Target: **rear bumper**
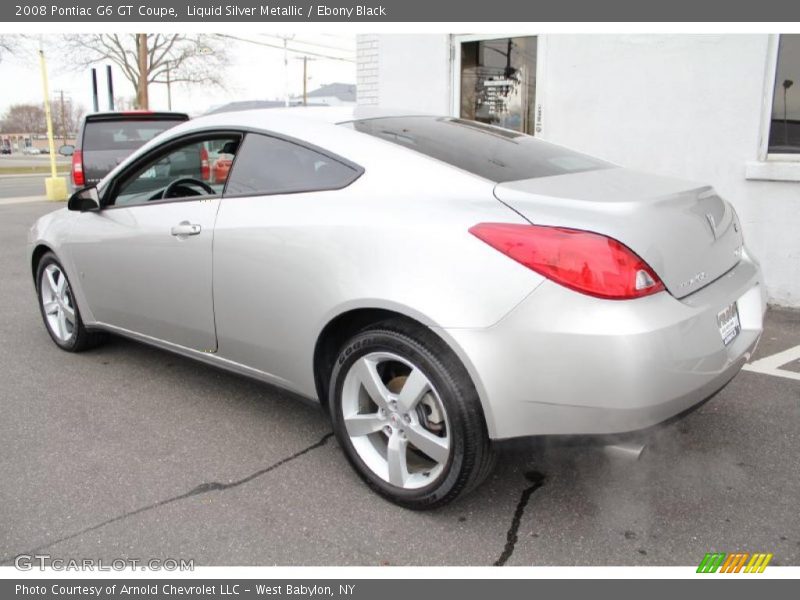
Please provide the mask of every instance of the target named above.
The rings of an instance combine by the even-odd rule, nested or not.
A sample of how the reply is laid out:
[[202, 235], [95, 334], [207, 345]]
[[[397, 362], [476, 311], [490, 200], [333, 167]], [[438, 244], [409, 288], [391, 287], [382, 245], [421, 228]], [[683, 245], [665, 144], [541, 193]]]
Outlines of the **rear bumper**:
[[[546, 434], [601, 434], [626, 432], [649, 427], [683, 412], [717, 392], [733, 378], [750, 357], [760, 337], [766, 302], [761, 272], [757, 264], [746, 256], [734, 269], [696, 293], [679, 301], [666, 292], [632, 301], [610, 301], [579, 294], [547, 280], [499, 323], [486, 329], [444, 329], [439, 332], [455, 349], [469, 369], [481, 397], [491, 438], [497, 439]], [[742, 331], [728, 347], [723, 344], [716, 319], [718, 312], [736, 300]]]

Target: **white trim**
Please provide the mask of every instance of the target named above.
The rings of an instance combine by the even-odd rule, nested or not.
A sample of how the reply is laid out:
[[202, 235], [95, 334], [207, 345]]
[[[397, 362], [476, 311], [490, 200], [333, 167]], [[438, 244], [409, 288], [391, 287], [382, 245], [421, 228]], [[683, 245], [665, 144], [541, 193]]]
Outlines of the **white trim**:
[[762, 102], [762, 108], [760, 132], [759, 137], [758, 161], [766, 161], [768, 156], [768, 145], [771, 122], [774, 91], [775, 80], [777, 69], [778, 52], [779, 42], [779, 34], [769, 34], [768, 38], [765, 61]]
[[776, 155], [770, 155], [769, 160], [763, 161], [751, 161], [746, 163], [745, 170], [745, 178], [748, 180], [800, 182], [800, 162], [797, 157], [792, 161], [784, 161], [776, 160]]
[[546, 125], [545, 113], [546, 99], [546, 84], [548, 81], [547, 72], [547, 57], [549, 45], [549, 36], [543, 35], [537, 35], [537, 55], [536, 75], [534, 105], [534, 124], [532, 134], [537, 137], [545, 137]]

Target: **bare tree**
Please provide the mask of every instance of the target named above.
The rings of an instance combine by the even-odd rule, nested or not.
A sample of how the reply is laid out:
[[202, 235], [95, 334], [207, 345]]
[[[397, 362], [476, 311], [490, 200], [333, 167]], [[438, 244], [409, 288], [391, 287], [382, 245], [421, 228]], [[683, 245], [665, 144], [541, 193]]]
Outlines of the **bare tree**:
[[10, 133], [40, 134], [46, 132], [45, 112], [43, 106], [39, 104], [16, 104], [9, 107], [3, 118], [2, 126], [3, 132]]
[[222, 41], [212, 36], [200, 34], [192, 35], [180, 34], [75, 34], [63, 36], [62, 49], [67, 51], [72, 66], [83, 69], [95, 64], [110, 61], [119, 67], [125, 77], [132, 85], [136, 93], [138, 108], [149, 109], [148, 89], [151, 84], [200, 84], [222, 86], [225, 67], [230, 63]]
[[118, 96], [114, 96], [114, 105], [117, 111], [123, 111], [132, 110], [136, 108], [137, 104], [137, 97]]
[[72, 98], [64, 96], [62, 92], [55, 95], [51, 102], [53, 124], [53, 128], [55, 135], [61, 137], [63, 144], [73, 134], [77, 132], [82, 118], [86, 111], [83, 106], [74, 102]]
[[18, 47], [19, 36], [11, 35], [0, 35], [0, 60], [2, 60], [4, 54], [13, 54], [17, 51]]

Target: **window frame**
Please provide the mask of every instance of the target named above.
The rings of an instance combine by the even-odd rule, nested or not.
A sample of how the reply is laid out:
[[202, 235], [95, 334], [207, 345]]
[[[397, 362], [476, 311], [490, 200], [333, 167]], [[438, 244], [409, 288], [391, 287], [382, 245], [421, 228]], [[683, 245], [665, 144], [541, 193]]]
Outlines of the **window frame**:
[[548, 36], [537, 32], [529, 33], [491, 34], [451, 34], [450, 38], [450, 116], [457, 118], [465, 118], [460, 115], [461, 105], [461, 47], [462, 43], [499, 40], [518, 37], [535, 37], [537, 46], [536, 85], [533, 101], [535, 110], [532, 131], [526, 135], [540, 137], [544, 136], [543, 107], [546, 101], [546, 92], [545, 85], [547, 61], [547, 47]]
[[101, 197], [100, 210], [107, 210], [161, 205], [169, 203], [218, 199], [224, 197], [224, 189], [218, 194], [211, 195], [207, 194], [192, 196], [159, 199], [136, 204], [127, 204], [123, 205], [109, 204], [109, 200], [117, 194], [120, 186], [128, 181], [150, 163], [166, 156], [175, 150], [194, 141], [204, 141], [212, 137], [238, 136], [242, 141], [245, 135], [243, 130], [230, 128], [209, 128], [190, 132], [170, 139], [139, 157], [128, 165], [110, 181], [108, 186], [104, 189]]
[[772, 113], [779, 56], [780, 34], [770, 34], [767, 45], [763, 100], [759, 143], [758, 160], [764, 162], [800, 163], [800, 153], [769, 153], [769, 142], [772, 123]]
[[253, 127], [241, 127], [242, 137], [239, 148], [241, 149], [248, 135], [259, 135], [295, 145], [325, 157], [333, 161], [352, 169], [354, 173], [352, 177], [342, 185], [332, 186], [311, 187], [288, 191], [262, 192], [253, 192], [234, 194], [228, 194], [228, 184], [235, 173], [237, 161], [240, 155], [239, 151], [235, 154], [222, 194], [223, 199], [230, 199], [266, 196], [276, 196], [339, 190], [347, 188], [360, 178], [365, 172], [364, 167], [352, 161], [313, 144], [287, 135]]

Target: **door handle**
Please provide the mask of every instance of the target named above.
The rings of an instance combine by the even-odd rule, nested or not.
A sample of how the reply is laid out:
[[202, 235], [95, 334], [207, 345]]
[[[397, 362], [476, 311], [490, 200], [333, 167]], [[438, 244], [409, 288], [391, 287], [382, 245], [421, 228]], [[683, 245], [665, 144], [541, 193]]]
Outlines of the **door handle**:
[[171, 228], [171, 235], [181, 238], [194, 235], [198, 235], [201, 231], [201, 225], [197, 224], [192, 224], [187, 221], [184, 221], [176, 225]]

